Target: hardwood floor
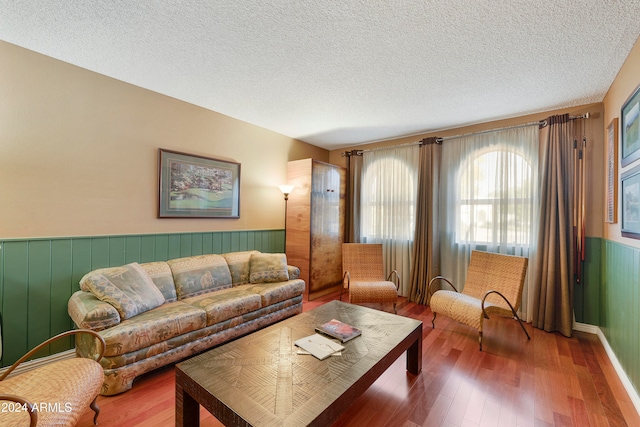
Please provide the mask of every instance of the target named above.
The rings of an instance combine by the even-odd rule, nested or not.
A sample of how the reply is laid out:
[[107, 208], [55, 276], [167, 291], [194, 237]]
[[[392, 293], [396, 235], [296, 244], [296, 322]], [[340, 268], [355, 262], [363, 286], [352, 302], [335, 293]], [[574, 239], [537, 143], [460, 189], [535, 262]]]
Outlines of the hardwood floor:
[[[570, 339], [526, 326], [531, 338], [529, 342], [515, 320], [493, 318], [485, 324], [483, 352], [478, 351], [477, 332], [443, 316], [437, 317], [435, 330], [431, 326], [430, 308], [401, 299], [397, 314], [423, 320], [423, 372], [416, 377], [406, 372], [404, 354], [335, 422], [334, 426], [434, 426], [455, 427], [488, 426], [538, 427], [549, 426], [640, 426], [640, 417], [615, 372], [601, 344], [595, 335], [578, 332]], [[101, 408], [99, 423], [100, 427], [147, 426], [174, 426], [175, 383], [173, 366], [167, 366], [136, 379], [132, 390], [112, 397], [98, 396], [98, 404]], [[201, 427], [222, 426], [213, 416], [201, 407]], [[308, 310], [338, 296], [331, 295], [304, 304], [304, 310]], [[92, 413], [88, 408], [77, 426], [92, 426]]]

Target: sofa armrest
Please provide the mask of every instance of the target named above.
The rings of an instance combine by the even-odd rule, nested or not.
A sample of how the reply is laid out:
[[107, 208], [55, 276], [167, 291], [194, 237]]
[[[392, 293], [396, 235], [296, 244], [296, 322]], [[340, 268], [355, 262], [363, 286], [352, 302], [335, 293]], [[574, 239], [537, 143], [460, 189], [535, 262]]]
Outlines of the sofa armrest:
[[300, 268], [295, 266], [287, 265], [289, 280], [293, 280], [301, 278], [300, 277]]
[[78, 328], [88, 329], [99, 331], [110, 327], [119, 324], [121, 320], [120, 316], [116, 308], [109, 304], [100, 300], [90, 292], [80, 291], [76, 291], [71, 297], [68, 302], [68, 313]]

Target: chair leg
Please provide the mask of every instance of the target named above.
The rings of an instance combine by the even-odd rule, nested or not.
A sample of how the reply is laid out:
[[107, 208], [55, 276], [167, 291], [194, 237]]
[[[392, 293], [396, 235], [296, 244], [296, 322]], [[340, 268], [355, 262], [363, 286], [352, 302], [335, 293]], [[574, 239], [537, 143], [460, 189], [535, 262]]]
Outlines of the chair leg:
[[479, 351], [482, 351], [482, 346], [483, 332], [481, 331], [479, 331]]
[[397, 314], [397, 306], [396, 308], [397, 303], [394, 302], [393, 305], [394, 313]]
[[528, 339], [529, 341], [530, 339], [530, 337], [523, 324], [523, 323], [519, 317], [515, 312], [514, 315], [516, 319], [519, 323], [522, 329], [526, 335]]
[[92, 402], [91, 401], [90, 407], [95, 413], [93, 421], [94, 425], [98, 425], [97, 419], [99, 415], [100, 411], [100, 409], [96, 402], [97, 398], [97, 395]]
[[432, 328], [435, 328], [435, 324], [434, 321], [435, 323], [436, 314], [438, 313], [434, 312], [433, 313], [432, 324]]

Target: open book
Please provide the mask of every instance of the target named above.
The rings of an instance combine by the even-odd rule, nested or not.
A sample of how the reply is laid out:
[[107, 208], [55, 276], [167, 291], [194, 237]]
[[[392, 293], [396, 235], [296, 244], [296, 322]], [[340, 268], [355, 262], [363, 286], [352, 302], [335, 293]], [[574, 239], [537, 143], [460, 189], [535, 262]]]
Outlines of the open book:
[[299, 339], [295, 341], [295, 345], [301, 348], [321, 360], [325, 359], [334, 353], [343, 350], [343, 346], [325, 337], [318, 334], [316, 334]]
[[330, 336], [340, 340], [342, 342], [346, 342], [360, 335], [362, 331], [357, 328], [342, 322], [336, 319], [332, 319], [332, 320], [322, 325], [315, 328], [316, 331]]

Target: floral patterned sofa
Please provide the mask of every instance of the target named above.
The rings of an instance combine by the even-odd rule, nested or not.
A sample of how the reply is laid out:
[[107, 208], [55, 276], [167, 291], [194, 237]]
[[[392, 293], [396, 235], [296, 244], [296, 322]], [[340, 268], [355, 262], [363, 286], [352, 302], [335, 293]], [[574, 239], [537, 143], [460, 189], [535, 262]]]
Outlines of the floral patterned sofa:
[[[113, 395], [130, 389], [135, 378], [141, 374], [187, 357], [301, 312], [305, 282], [299, 278], [300, 271], [297, 267], [287, 266], [285, 254], [269, 254], [256, 251], [245, 251], [219, 255], [215, 254], [195, 256], [170, 260], [165, 262], [133, 263], [122, 266], [95, 270], [85, 275], [80, 282], [81, 290], [74, 293], [68, 303], [68, 313], [78, 327], [98, 331], [106, 343], [106, 350], [101, 362], [104, 372], [104, 382], [100, 394]], [[76, 354], [90, 358], [99, 352], [94, 340], [83, 336], [76, 339]]]

